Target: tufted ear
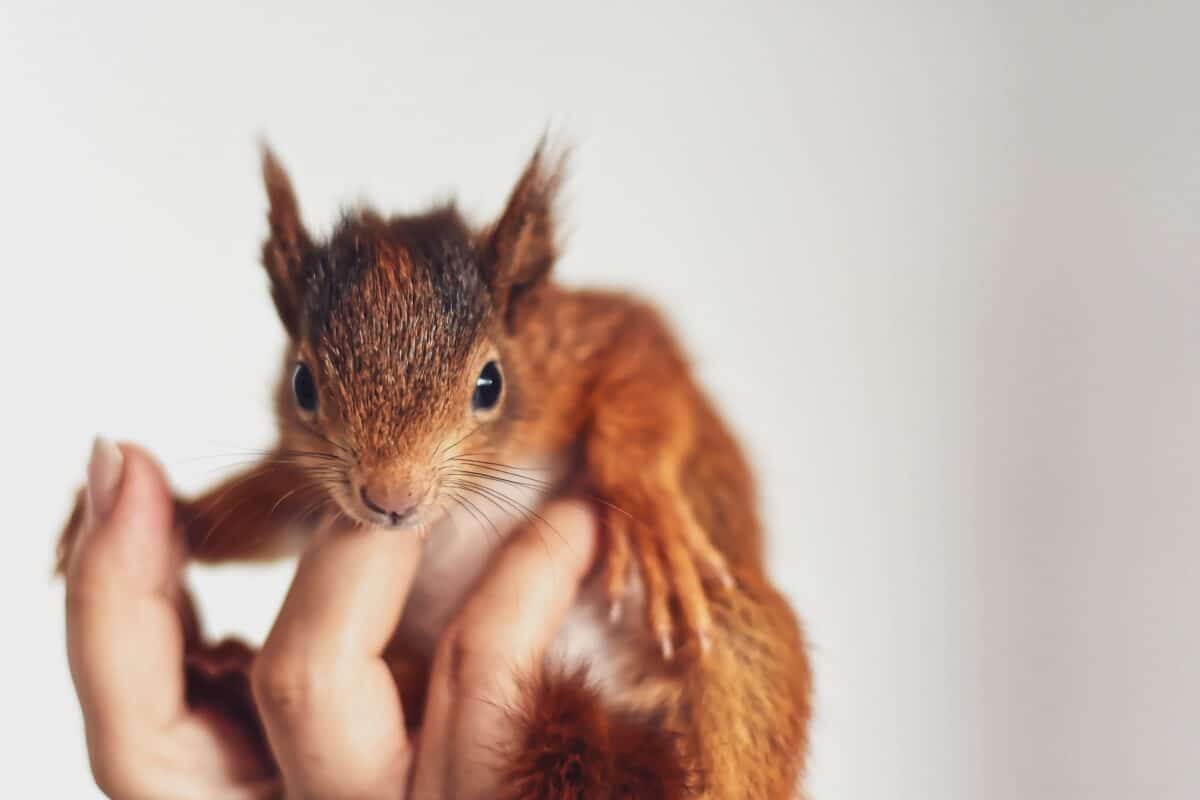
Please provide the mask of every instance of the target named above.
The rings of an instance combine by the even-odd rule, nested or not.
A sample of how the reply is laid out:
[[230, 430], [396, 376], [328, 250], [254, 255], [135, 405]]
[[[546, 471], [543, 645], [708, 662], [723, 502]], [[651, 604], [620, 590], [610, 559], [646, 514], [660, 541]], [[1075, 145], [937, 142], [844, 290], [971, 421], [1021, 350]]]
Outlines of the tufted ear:
[[495, 224], [485, 231], [482, 258], [483, 276], [491, 288], [496, 307], [500, 309], [510, 329], [519, 324], [521, 315], [535, 300], [539, 290], [546, 282], [558, 252], [555, 212], [558, 191], [563, 179], [566, 157], [565, 150], [549, 157], [545, 138], [539, 144], [510, 196], [504, 211]]
[[269, 203], [268, 215], [269, 235], [263, 246], [262, 260], [270, 278], [273, 299], [280, 317], [291, 336], [295, 339], [299, 334], [299, 317], [302, 299], [304, 258], [312, 247], [311, 241], [303, 226], [297, 201], [289, 179], [284, 169], [269, 147], [264, 144], [262, 148], [262, 170]]

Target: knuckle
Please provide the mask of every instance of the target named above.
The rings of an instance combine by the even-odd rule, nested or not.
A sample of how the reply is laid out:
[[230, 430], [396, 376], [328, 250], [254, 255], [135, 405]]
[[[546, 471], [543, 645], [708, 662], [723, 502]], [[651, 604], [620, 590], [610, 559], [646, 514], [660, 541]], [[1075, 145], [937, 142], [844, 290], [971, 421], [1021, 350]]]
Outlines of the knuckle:
[[102, 562], [86, 558], [75, 558], [72, 562], [65, 583], [65, 596], [66, 610], [69, 615], [77, 615], [85, 612], [93, 605], [105, 602], [109, 595], [112, 578], [111, 570], [107, 570]]
[[103, 794], [111, 798], [123, 798], [128, 797], [132, 794], [128, 789], [128, 780], [125, 772], [117, 768], [107, 761], [93, 759], [91, 768], [96, 785]]
[[254, 661], [250, 670], [251, 687], [255, 699], [264, 712], [278, 717], [294, 715], [310, 705], [312, 698], [322, 692], [324, 672], [315, 660], [295, 653], [275, 649], [263, 651]]
[[472, 625], [460, 625], [447, 632], [438, 646], [437, 660], [450, 682], [457, 686], [468, 685], [477, 682], [480, 677], [491, 673], [497, 661], [497, 657], [493, 649], [484, 645], [482, 635], [487, 632], [478, 631]]
[[103, 794], [116, 800], [132, 800], [150, 796], [150, 792], [140, 779], [137, 764], [141, 759], [133, 753], [124, 741], [116, 737], [105, 737], [100, 745], [89, 747], [89, 760], [94, 781]]
[[92, 603], [91, 597], [86, 582], [81, 583], [77, 580], [67, 582], [65, 593], [65, 609], [68, 620], [79, 616], [86, 611]]

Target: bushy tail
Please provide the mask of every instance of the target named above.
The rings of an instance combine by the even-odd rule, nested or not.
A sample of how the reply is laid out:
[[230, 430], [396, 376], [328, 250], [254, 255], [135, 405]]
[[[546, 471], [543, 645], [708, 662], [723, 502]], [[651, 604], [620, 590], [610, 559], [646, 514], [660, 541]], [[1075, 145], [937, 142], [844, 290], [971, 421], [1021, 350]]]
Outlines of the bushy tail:
[[519, 711], [520, 728], [501, 796], [504, 800], [681, 800], [695, 796], [698, 783], [685, 752], [686, 739], [662, 727], [634, 717], [608, 711], [582, 671], [571, 673], [549, 672], [530, 686], [525, 707]]
[[781, 596], [758, 574], [739, 574], [739, 589], [712, 601], [717, 632], [710, 653], [679, 666], [683, 684], [678, 703], [648, 718], [609, 711], [582, 672], [547, 674], [526, 691], [526, 706], [519, 710], [519, 730], [502, 797], [506, 800], [789, 800], [796, 798], [804, 767], [810, 711], [811, 674], [798, 622]]

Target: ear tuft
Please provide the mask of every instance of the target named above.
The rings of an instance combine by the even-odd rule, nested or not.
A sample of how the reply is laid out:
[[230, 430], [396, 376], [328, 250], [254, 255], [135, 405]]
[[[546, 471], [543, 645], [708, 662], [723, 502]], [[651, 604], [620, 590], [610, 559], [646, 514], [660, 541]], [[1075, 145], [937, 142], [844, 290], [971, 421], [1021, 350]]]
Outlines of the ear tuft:
[[304, 257], [311, 248], [311, 242], [302, 222], [298, 204], [287, 173], [267, 144], [261, 145], [263, 177], [269, 204], [268, 213], [269, 235], [263, 247], [263, 262], [271, 281], [273, 299], [283, 323], [293, 337], [298, 336], [298, 327]]
[[556, 211], [559, 190], [564, 180], [568, 150], [562, 146], [549, 146], [547, 137], [543, 136], [511, 194], [500, 218], [484, 235], [483, 258], [484, 276], [492, 290], [497, 307], [501, 309], [511, 327], [516, 324], [520, 313], [529, 305], [547, 279], [558, 254]]

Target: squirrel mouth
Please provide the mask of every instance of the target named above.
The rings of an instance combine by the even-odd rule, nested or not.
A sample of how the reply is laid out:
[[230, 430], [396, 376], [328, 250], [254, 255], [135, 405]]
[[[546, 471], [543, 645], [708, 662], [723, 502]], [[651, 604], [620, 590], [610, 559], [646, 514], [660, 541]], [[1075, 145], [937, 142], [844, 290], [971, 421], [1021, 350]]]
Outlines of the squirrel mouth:
[[401, 512], [391, 511], [372, 502], [364, 489], [360, 487], [357, 497], [345, 490], [335, 493], [335, 499], [342, 512], [353, 520], [363, 525], [398, 530], [417, 530], [431, 525], [441, 516], [439, 512], [440, 506], [426, 499]]
[[400, 527], [405, 520], [413, 516], [418, 510], [418, 506], [414, 505], [402, 511], [389, 510], [378, 505], [372, 501], [365, 486], [359, 486], [359, 498], [364, 506], [375, 516], [385, 520], [393, 527]]

